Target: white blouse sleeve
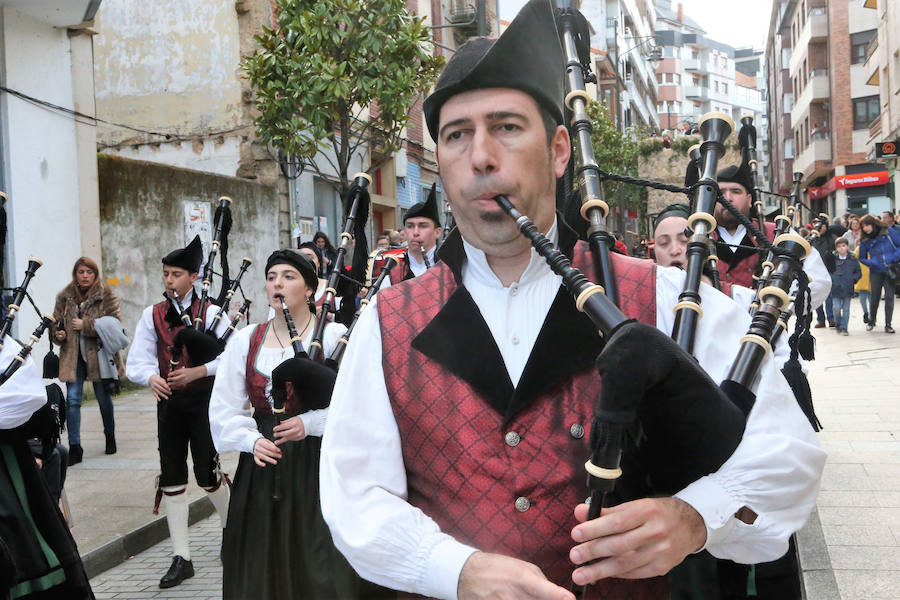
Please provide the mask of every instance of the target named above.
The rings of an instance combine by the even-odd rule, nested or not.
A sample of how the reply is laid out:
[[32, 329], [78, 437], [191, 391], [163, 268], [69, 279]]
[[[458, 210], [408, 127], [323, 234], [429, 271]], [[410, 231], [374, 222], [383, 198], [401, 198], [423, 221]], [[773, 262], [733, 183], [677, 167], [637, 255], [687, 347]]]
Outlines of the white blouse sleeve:
[[156, 351], [157, 337], [152, 315], [153, 306], [149, 306], [144, 309], [135, 329], [135, 333], [130, 346], [126, 361], [126, 376], [131, 381], [145, 386], [149, 385], [150, 376], [159, 375], [158, 359]]
[[248, 326], [233, 335], [224, 352], [220, 355], [221, 367], [215, 379], [209, 406], [210, 429], [214, 444], [218, 452], [238, 451], [252, 453], [254, 444], [262, 435], [258, 430], [250, 410], [251, 406], [246, 386], [246, 364], [249, 351], [250, 339], [256, 326]]
[[[42, 379], [30, 355], [9, 379], [0, 386], [0, 430], [12, 429], [21, 425], [28, 421], [32, 414], [46, 402], [46, 394]], [[6, 336], [3, 342], [3, 347], [0, 353], [0, 372], [4, 371], [15, 359], [22, 347], [10, 336]]]
[[[826, 455], [819, 445], [814, 432], [799, 407], [785, 379], [776, 368], [770, 353], [763, 361], [756, 391], [756, 402], [749, 415], [742, 440], [732, 456], [715, 472], [692, 483], [675, 495], [690, 504], [702, 516], [707, 527], [707, 550], [715, 556], [749, 564], [774, 560], [786, 553], [789, 535], [801, 528], [814, 507]], [[746, 310], [709, 286], [701, 284], [701, 295], [704, 312], [697, 333], [694, 355], [714, 380], [720, 382], [726, 377], [750, 323]], [[657, 326], [670, 335], [674, 322], [672, 309], [683, 286], [684, 271], [661, 268], [657, 270]], [[745, 506], [758, 515], [754, 523], [748, 526], [733, 515]]]

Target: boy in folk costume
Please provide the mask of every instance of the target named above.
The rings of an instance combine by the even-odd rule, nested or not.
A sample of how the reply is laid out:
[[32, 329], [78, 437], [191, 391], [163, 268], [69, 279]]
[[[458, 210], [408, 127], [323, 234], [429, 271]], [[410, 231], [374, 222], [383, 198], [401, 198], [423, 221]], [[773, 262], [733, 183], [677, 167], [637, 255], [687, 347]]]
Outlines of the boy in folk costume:
[[[159, 583], [161, 588], [173, 587], [194, 575], [189, 546], [188, 521], [189, 504], [185, 493], [187, 482], [187, 452], [190, 445], [196, 481], [208, 494], [219, 515], [224, 529], [228, 509], [229, 491], [219, 467], [219, 462], [209, 431], [208, 406], [219, 357], [204, 362], [200, 357], [192, 357], [189, 349], [176, 343], [176, 335], [185, 328], [186, 317], [193, 321], [199, 309], [200, 299], [193, 288], [202, 260], [202, 248], [199, 236], [195, 237], [187, 247], [172, 251], [161, 260], [165, 300], [144, 309], [137, 326], [127, 360], [126, 374], [130, 380], [150, 387], [157, 400], [158, 433], [161, 473], [158, 484], [155, 512], [163, 496], [173, 548], [173, 562]], [[212, 321], [219, 307], [209, 304], [199, 326], [201, 331]], [[218, 338], [228, 325], [220, 319], [214, 332]]]

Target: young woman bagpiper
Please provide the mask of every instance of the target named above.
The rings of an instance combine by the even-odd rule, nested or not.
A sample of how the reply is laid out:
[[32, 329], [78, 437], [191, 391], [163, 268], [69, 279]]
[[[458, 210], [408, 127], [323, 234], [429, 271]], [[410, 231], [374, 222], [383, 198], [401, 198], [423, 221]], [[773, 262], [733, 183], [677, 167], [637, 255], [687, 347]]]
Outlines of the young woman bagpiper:
[[[233, 499], [222, 546], [223, 599], [255, 598], [266, 599], [350, 598], [379, 596], [373, 585], [362, 582], [334, 546], [321, 514], [319, 503], [318, 465], [320, 449], [335, 373], [330, 369], [309, 359], [306, 353], [316, 325], [314, 295], [318, 282], [315, 266], [298, 250], [286, 249], [273, 252], [266, 264], [266, 294], [275, 316], [269, 321], [247, 327], [236, 333], [224, 352], [212, 394], [210, 409], [210, 426], [215, 446], [220, 452], [241, 451], [232, 493]], [[326, 355], [332, 351], [346, 327], [331, 322], [325, 326], [323, 342]]]

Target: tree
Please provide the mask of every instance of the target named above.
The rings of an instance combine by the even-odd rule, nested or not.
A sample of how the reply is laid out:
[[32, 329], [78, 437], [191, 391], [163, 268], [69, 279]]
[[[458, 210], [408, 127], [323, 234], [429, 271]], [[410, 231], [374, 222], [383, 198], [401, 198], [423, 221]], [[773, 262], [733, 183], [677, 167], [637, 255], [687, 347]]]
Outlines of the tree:
[[[638, 177], [638, 167], [640, 144], [630, 132], [621, 132], [616, 129], [606, 105], [594, 101], [588, 107], [588, 114], [592, 124], [592, 132], [591, 137], [595, 158], [599, 167], [605, 171], [617, 174]], [[647, 189], [607, 180], [603, 184], [605, 200], [611, 207], [618, 206], [621, 198], [624, 204], [623, 209], [637, 210], [642, 213], [646, 211]]]
[[349, 188], [348, 168], [354, 155], [370, 146], [386, 157], [400, 146], [400, 135], [409, 118], [408, 111], [416, 96], [431, 86], [443, 64], [443, 57], [433, 56], [429, 45], [430, 33], [420, 18], [406, 13], [404, 0], [276, 0], [276, 27], [266, 27], [254, 38], [260, 50], [243, 60], [243, 67], [256, 93], [256, 106], [260, 114], [255, 120], [260, 140], [296, 158], [334, 185], [342, 197]]

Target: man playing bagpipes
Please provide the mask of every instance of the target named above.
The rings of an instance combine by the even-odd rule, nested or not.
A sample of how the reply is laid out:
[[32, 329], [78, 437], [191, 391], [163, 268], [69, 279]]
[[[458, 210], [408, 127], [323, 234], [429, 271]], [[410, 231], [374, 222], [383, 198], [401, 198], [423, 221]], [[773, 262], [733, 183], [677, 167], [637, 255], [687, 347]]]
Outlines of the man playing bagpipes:
[[[704, 548], [717, 555], [745, 562], [770, 560], [784, 553], [789, 535], [803, 524], [813, 506], [825, 455], [770, 358], [765, 359], [747, 422], [714, 383], [724, 376], [750, 320], [744, 311], [718, 292], [701, 290], [705, 316], [697, 332], [696, 361], [667, 338], [684, 275], [645, 261], [612, 255], [622, 311], [630, 320], [605, 341], [560, 285], [561, 280], [532, 249], [514, 221], [498, 208], [497, 195], [504, 195], [582, 269], [592, 269], [587, 247], [555, 212], [556, 179], [564, 173], [571, 149], [561, 105], [565, 64], [549, 1], [531, 0], [498, 40], [475, 38], [456, 51], [424, 106], [427, 124], [434, 140], [444, 188], [458, 227], [441, 246], [438, 263], [423, 276], [378, 292], [372, 310], [363, 311], [337, 377], [322, 446], [321, 505], [335, 542], [361, 576], [388, 587], [438, 598], [573, 598], [569, 585], [598, 582], [595, 591], [609, 599], [667, 598], [666, 573], [689, 554]], [[588, 522], [582, 461], [591, 454], [587, 430], [598, 397], [637, 390], [656, 408], [696, 406], [700, 398], [717, 398], [712, 415], [691, 412], [707, 443], [673, 466], [674, 448], [649, 449], [670, 424], [643, 418], [640, 450], [621, 459], [652, 476], [656, 498], [634, 492], [644, 486], [642, 476], [616, 488], [617, 504]], [[695, 466], [711, 452], [722, 458], [711, 470]]]
[[[190, 446], [197, 484], [205, 490], [216, 509], [224, 528], [228, 510], [229, 491], [219, 467], [219, 460], [209, 430], [208, 406], [221, 350], [218, 340], [228, 327], [226, 320], [219, 320], [211, 335], [204, 330], [213, 320], [220, 307], [210, 304], [203, 315], [199, 315], [201, 302], [194, 289], [202, 259], [202, 246], [198, 235], [187, 247], [170, 252], [161, 260], [165, 300], [144, 309], [137, 325], [127, 359], [126, 374], [131, 381], [150, 387], [157, 401], [158, 438], [161, 470], [154, 513], [163, 497], [173, 549], [172, 565], [159, 583], [161, 588], [173, 587], [194, 574], [189, 545], [188, 522], [189, 503], [185, 492], [188, 479], [187, 453]], [[200, 316], [199, 324], [193, 321]]]

